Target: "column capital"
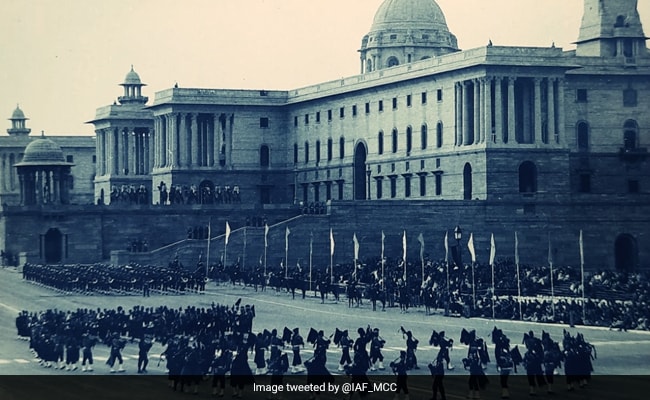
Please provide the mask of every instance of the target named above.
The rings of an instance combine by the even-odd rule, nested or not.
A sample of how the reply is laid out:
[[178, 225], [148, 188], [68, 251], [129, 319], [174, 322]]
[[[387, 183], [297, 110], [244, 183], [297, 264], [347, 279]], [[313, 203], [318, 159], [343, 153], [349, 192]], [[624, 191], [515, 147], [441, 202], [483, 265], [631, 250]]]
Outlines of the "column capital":
[[533, 81], [535, 85], [540, 85], [543, 79], [544, 78], [535, 77], [534, 76]]
[[516, 81], [517, 77], [510, 76], [506, 76], [505, 79], [507, 79], [508, 85], [514, 85], [515, 81]]

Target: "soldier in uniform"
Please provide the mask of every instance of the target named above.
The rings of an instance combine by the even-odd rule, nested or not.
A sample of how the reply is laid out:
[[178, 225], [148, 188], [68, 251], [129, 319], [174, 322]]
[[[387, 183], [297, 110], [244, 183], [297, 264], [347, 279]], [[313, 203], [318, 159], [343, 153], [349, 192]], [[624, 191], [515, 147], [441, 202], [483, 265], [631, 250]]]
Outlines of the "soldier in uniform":
[[516, 373], [516, 364], [511, 354], [509, 338], [499, 329], [495, 326], [492, 332], [492, 340], [495, 346], [495, 358], [497, 365], [497, 369], [500, 374], [500, 385], [502, 390], [501, 399], [508, 399], [509, 395], [508, 378], [514, 367]]
[[341, 347], [342, 354], [339, 363], [338, 371], [343, 372], [347, 366], [348, 367], [352, 364], [352, 360], [350, 356], [350, 348], [354, 343], [349, 337], [348, 330], [342, 331], [337, 329], [335, 336], [334, 343], [340, 347]]
[[437, 400], [437, 395], [439, 391], [442, 400], [446, 400], [445, 391], [443, 383], [444, 376], [445, 370], [443, 362], [444, 360], [440, 351], [437, 356], [428, 366], [429, 369], [433, 378], [432, 389], [432, 396], [431, 400]]
[[393, 372], [396, 376], [396, 388], [394, 400], [398, 400], [401, 392], [405, 394], [404, 400], [409, 400], [409, 392], [407, 382], [407, 374], [408, 366], [407, 360], [408, 356], [406, 351], [400, 351], [400, 357], [394, 361], [389, 364]]
[[122, 349], [126, 346], [126, 341], [121, 338], [118, 332], [114, 332], [111, 337], [109, 343], [110, 351], [110, 355], [106, 363], [106, 364], [110, 366], [110, 372], [112, 373], [116, 372], [114, 368], [115, 361], [117, 360], [119, 364], [118, 372], [125, 372], [125, 369], [123, 367], [123, 359], [121, 353]]
[[291, 371], [294, 374], [300, 373], [305, 371], [305, 369], [302, 365], [302, 360], [300, 354], [300, 348], [303, 347], [304, 349], [304, 339], [300, 336], [298, 326], [293, 330], [293, 334], [291, 338], [291, 343], [293, 354], [292, 366]]
[[[93, 357], [92, 350], [95, 345], [98, 341], [97, 337], [91, 334], [89, 330], [84, 334], [82, 336], [82, 344], [83, 348], [82, 352], [83, 356], [82, 361], [82, 372], [93, 372]], [[86, 363], [89, 365], [86, 368]]]
[[537, 396], [537, 387], [545, 386], [546, 384], [542, 368], [543, 360], [543, 349], [541, 341], [537, 338], [535, 338], [533, 333], [531, 330], [528, 334], [524, 334], [524, 343], [526, 346], [527, 350], [523, 358], [523, 363], [526, 370], [530, 390], [529, 394], [532, 396]]
[[149, 334], [145, 334], [141, 339], [138, 345], [139, 350], [138, 365], [138, 369], [137, 373], [147, 373], [146, 367], [147, 367], [149, 361], [148, 354], [153, 344], [152, 340], [152, 336]]
[[385, 368], [383, 363], [384, 357], [381, 351], [385, 344], [385, 340], [379, 335], [379, 328], [374, 328], [372, 332], [371, 347], [370, 353], [371, 371], [384, 370]]

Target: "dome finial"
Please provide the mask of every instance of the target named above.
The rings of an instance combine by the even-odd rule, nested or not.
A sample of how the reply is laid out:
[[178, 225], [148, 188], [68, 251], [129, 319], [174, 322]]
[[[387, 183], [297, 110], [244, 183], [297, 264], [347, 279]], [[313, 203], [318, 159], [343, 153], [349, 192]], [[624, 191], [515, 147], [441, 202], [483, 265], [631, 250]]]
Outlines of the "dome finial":
[[132, 63], [131, 66], [131, 71], [134, 71], [134, 68]]
[[41, 138], [45, 138], [44, 130], [42, 130], [41, 133]]

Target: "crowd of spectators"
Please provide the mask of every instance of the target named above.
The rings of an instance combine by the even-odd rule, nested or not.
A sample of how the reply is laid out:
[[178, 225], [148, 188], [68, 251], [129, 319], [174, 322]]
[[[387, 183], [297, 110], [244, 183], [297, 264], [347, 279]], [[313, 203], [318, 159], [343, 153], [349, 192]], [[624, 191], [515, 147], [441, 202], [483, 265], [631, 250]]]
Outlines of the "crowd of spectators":
[[[133, 204], [144, 205], [149, 204], [149, 190], [142, 184], [137, 188], [133, 185], [123, 185], [119, 188], [115, 185], [112, 186], [110, 194], [111, 204]], [[101, 205], [102, 199], [98, 199]]]
[[157, 187], [159, 193], [158, 204], [163, 205], [185, 204], [189, 205], [196, 204], [222, 204], [241, 203], [240, 188], [236, 185], [227, 185], [223, 187], [218, 185], [213, 188], [208, 185], [198, 186], [192, 183], [189, 187], [185, 185], [175, 185], [168, 187], [162, 180]]

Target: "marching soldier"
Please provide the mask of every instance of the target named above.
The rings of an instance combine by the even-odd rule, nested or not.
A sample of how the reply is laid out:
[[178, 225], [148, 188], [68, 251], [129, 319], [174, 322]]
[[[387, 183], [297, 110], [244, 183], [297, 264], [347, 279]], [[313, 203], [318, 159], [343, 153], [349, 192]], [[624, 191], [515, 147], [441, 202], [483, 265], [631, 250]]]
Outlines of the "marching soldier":
[[400, 357], [394, 361], [389, 364], [393, 372], [396, 376], [396, 388], [394, 400], [398, 400], [400, 392], [404, 392], [405, 395], [404, 400], [409, 400], [409, 392], [407, 382], [407, 374], [408, 366], [407, 360], [408, 356], [406, 351], [400, 351]]
[[109, 346], [110, 348], [110, 355], [106, 363], [110, 366], [110, 372], [112, 373], [116, 372], [114, 368], [115, 361], [117, 360], [119, 364], [118, 372], [125, 372], [125, 369], [123, 367], [123, 359], [121, 353], [122, 349], [126, 346], [126, 341], [120, 338], [119, 332], [114, 332], [110, 340]]
[[[508, 377], [514, 368], [516, 373], [516, 366], [520, 358], [518, 348], [516, 348], [511, 351], [509, 338], [499, 329], [495, 327], [492, 332], [492, 340], [495, 345], [495, 357], [497, 365], [497, 369], [500, 374], [500, 385], [502, 390], [501, 399], [509, 399]], [[518, 355], [518, 357], [513, 357], [512, 352]]]
[[211, 370], [213, 374], [212, 389], [212, 395], [215, 396], [223, 397], [226, 383], [226, 373], [230, 370], [232, 362], [232, 352], [228, 349], [224, 349], [219, 352], [217, 357], [212, 361]]
[[339, 363], [338, 371], [340, 372], [344, 371], [346, 367], [348, 367], [352, 364], [352, 360], [350, 356], [350, 348], [353, 344], [353, 341], [349, 338], [348, 331], [349, 330], [341, 331], [337, 327], [335, 335], [334, 343], [340, 347], [341, 347], [342, 353]]
[[445, 391], [443, 383], [444, 376], [445, 370], [443, 363], [443, 358], [440, 351], [435, 360], [432, 361], [428, 366], [429, 369], [433, 378], [432, 391], [432, 400], [437, 400], [437, 395], [439, 391], [442, 400], [446, 400]]
[[[82, 344], [83, 348], [82, 352], [83, 356], [82, 361], [82, 372], [93, 372], [93, 356], [92, 351], [93, 347], [97, 344], [98, 340], [96, 336], [92, 335], [88, 330], [82, 337]], [[89, 365], [86, 368], [86, 363]]]
[[543, 360], [543, 349], [541, 341], [537, 338], [535, 338], [533, 333], [531, 330], [528, 334], [524, 334], [524, 343], [526, 346], [527, 350], [523, 358], [523, 364], [526, 370], [530, 391], [529, 393], [532, 397], [537, 395], [536, 389], [538, 385], [540, 387], [547, 385], [546, 384], [542, 368]]
[[293, 334], [291, 338], [291, 342], [293, 354], [292, 367], [291, 372], [294, 374], [300, 373], [305, 371], [305, 369], [302, 365], [302, 360], [300, 354], [300, 348], [303, 347], [304, 349], [304, 339], [300, 336], [298, 326], [293, 330]]
[[381, 351], [385, 344], [385, 340], [379, 335], [379, 328], [374, 328], [372, 333], [371, 348], [370, 353], [371, 371], [384, 370], [385, 368], [383, 363], [384, 357]]
[[152, 340], [152, 336], [149, 334], [145, 334], [141, 339], [138, 345], [139, 349], [138, 365], [138, 369], [137, 373], [147, 373], [146, 367], [147, 367], [149, 361], [148, 354], [153, 344]]

